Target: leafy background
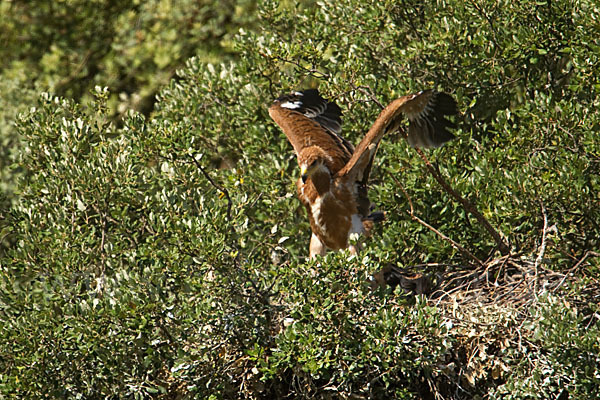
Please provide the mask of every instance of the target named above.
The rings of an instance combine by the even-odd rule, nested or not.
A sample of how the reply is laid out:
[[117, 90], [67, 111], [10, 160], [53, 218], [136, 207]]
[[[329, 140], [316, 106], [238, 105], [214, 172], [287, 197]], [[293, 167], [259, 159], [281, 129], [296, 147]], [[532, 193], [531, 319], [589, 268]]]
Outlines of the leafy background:
[[[600, 9], [595, 2], [419, 1], [165, 1], [71, 1], [1, 2], [0, 156], [0, 393], [7, 398], [458, 398], [596, 398], [599, 394], [598, 254], [600, 238], [600, 118], [598, 94], [600, 90]], [[409, 216], [409, 198], [415, 214], [484, 260], [499, 257], [488, 233], [426, 173], [422, 159], [397, 134], [384, 138], [372, 182], [372, 197], [388, 215], [358, 258], [335, 252], [316, 262], [306, 262], [310, 227], [294, 193], [297, 165], [290, 146], [265, 111], [273, 98], [289, 90], [315, 86], [343, 107], [345, 135], [356, 144], [385, 103], [403, 94], [429, 87], [453, 93], [461, 110], [456, 142], [426, 154], [453, 188], [470, 200], [511, 245], [511, 256], [568, 277], [558, 291], [537, 288], [528, 304], [441, 303], [425, 296], [409, 296], [399, 288], [371, 291], [366, 279], [384, 266], [469, 265], [452, 246]]]

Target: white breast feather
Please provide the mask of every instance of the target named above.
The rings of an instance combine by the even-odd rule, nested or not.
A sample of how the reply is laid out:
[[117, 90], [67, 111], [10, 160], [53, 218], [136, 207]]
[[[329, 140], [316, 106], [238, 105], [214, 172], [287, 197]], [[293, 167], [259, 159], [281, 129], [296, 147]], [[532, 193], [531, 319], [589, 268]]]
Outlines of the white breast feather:
[[314, 218], [315, 222], [319, 223], [320, 215], [320, 210], [322, 203], [323, 202], [322, 197], [317, 197], [311, 206], [311, 210], [313, 218]]
[[329, 197], [333, 196], [331, 192], [327, 192], [322, 196], [317, 197], [311, 206], [311, 212], [316, 225], [320, 228], [323, 233], [327, 232], [327, 226], [322, 219], [321, 210], [324, 201]]

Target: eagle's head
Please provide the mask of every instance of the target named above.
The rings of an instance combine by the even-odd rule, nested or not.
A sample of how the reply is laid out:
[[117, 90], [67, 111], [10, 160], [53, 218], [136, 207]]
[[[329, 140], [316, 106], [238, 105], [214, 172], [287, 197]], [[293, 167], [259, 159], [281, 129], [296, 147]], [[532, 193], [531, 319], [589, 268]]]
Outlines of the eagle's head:
[[302, 150], [299, 157], [299, 161], [301, 172], [301, 178], [304, 185], [310, 177], [314, 184], [315, 182], [325, 180], [329, 182], [331, 178], [331, 172], [328, 164], [332, 162], [331, 157], [321, 148], [317, 146], [309, 146]]
[[309, 165], [303, 164], [301, 167], [301, 178], [303, 183], [306, 183], [309, 177], [311, 178], [319, 172], [325, 173], [329, 174], [329, 170], [327, 168], [322, 162], [321, 160], [316, 160]]

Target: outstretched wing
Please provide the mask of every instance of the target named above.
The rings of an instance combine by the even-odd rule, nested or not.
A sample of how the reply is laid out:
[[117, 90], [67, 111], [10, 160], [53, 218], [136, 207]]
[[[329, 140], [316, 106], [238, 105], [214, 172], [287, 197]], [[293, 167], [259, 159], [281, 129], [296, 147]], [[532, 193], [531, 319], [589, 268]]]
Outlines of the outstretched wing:
[[428, 90], [398, 98], [388, 105], [380, 114], [366, 135], [357, 147], [348, 163], [338, 172], [337, 176], [348, 176], [353, 180], [365, 184], [368, 178], [375, 153], [379, 143], [384, 134], [399, 129], [405, 115], [409, 121], [407, 141], [414, 147], [438, 147], [455, 137], [448, 129], [455, 125], [445, 117], [457, 113], [456, 102], [449, 94]]
[[351, 159], [354, 148], [350, 142], [340, 136], [341, 130], [341, 110], [337, 105], [322, 98], [316, 88], [298, 92], [282, 96], [274, 101], [269, 110], [269, 115], [281, 128], [292, 145], [298, 157], [304, 148], [312, 146], [319, 146], [330, 158], [330, 168], [333, 175]]

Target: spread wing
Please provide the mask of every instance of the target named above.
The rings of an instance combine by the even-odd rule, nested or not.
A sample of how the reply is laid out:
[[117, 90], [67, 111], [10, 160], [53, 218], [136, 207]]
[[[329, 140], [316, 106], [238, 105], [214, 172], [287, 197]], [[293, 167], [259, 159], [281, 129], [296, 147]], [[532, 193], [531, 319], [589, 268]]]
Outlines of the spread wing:
[[311, 89], [303, 91], [291, 93], [275, 100], [269, 109], [269, 115], [281, 128], [292, 145], [298, 157], [303, 149], [312, 146], [319, 146], [329, 157], [328, 164], [333, 175], [340, 170], [351, 158], [354, 148], [350, 142], [340, 136], [341, 130], [341, 110], [335, 103], [329, 102], [321, 97], [316, 89]]
[[355, 181], [365, 184], [368, 178], [376, 150], [381, 139], [385, 133], [395, 131], [401, 126], [404, 115], [409, 121], [407, 141], [414, 147], [438, 147], [455, 137], [448, 129], [455, 125], [445, 117], [457, 113], [456, 102], [449, 94], [428, 90], [398, 98], [388, 105], [380, 114], [366, 135], [357, 147], [348, 163], [337, 173], [339, 177], [346, 175]]

